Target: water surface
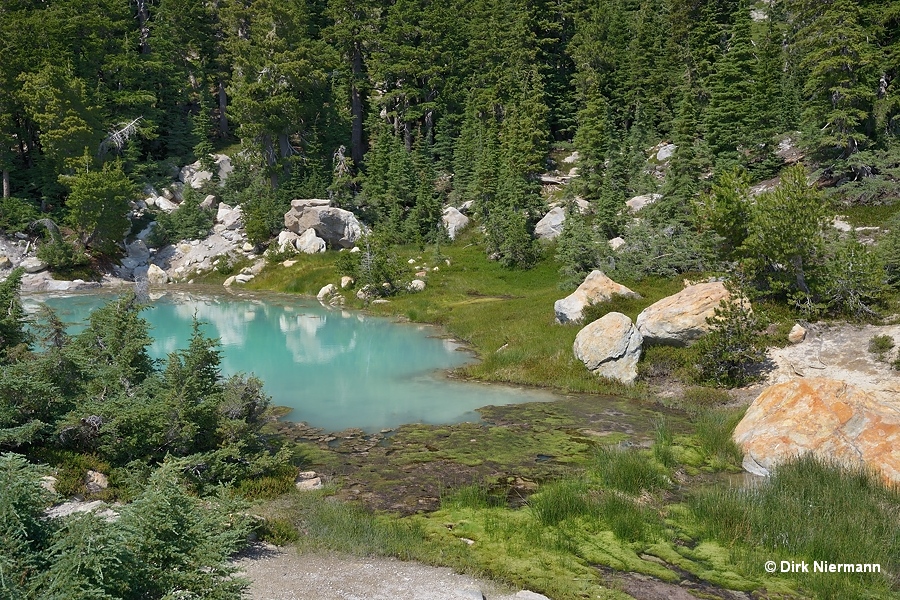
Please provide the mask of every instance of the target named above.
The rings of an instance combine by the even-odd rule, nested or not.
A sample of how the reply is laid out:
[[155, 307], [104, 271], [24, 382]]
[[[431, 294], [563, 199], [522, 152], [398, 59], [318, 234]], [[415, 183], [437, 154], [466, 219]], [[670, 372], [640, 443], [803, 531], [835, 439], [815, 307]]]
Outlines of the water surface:
[[[475, 360], [471, 353], [462, 351], [457, 343], [436, 336], [440, 332], [429, 326], [399, 323], [354, 312], [326, 309], [313, 300], [280, 295], [243, 295], [170, 292], [152, 302], [142, 315], [151, 325], [153, 342], [148, 351], [154, 359], [164, 359], [170, 352], [187, 347], [194, 314], [202, 321], [204, 334], [221, 340], [223, 374], [253, 373], [265, 382], [265, 390], [276, 404], [294, 409], [286, 418], [333, 431], [356, 426], [369, 432], [415, 422], [437, 424], [479, 420], [474, 408], [550, 399], [554, 396], [544, 391], [448, 380], [444, 370]], [[74, 324], [70, 331], [80, 331], [90, 312], [116, 296], [96, 293], [29, 297], [24, 302], [33, 311], [41, 301], [53, 308], [64, 322]]]

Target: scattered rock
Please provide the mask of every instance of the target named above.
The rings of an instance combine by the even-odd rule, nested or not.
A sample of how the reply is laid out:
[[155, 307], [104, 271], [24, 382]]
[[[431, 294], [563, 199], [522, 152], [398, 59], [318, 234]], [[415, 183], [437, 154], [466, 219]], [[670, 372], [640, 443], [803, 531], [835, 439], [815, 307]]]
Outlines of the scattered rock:
[[204, 209], [211, 210], [217, 207], [218, 201], [215, 195], [207, 195], [204, 199], [199, 206]]
[[12, 262], [8, 257], [4, 255], [0, 255], [0, 269], [8, 269], [12, 268]]
[[659, 194], [647, 194], [633, 197], [626, 202], [626, 205], [632, 213], [637, 212], [641, 210], [645, 207], [657, 201], [663, 197]]
[[277, 246], [280, 252], [285, 252], [297, 249], [295, 243], [300, 237], [296, 232], [283, 230], [279, 234], [277, 240]]
[[245, 284], [252, 280], [255, 276], [252, 274], [246, 273], [242, 273], [234, 276], [234, 282], [239, 283]]
[[790, 331], [788, 335], [788, 341], [792, 344], [798, 344], [804, 341], [807, 333], [806, 329], [799, 324], [795, 324]]
[[408, 288], [410, 292], [419, 292], [424, 291], [426, 286], [425, 282], [419, 279], [414, 279], [409, 284]]
[[573, 153], [563, 158], [562, 162], [566, 164], [573, 164], [577, 162], [580, 158], [579, 152], [575, 151]]
[[605, 302], [616, 296], [639, 298], [640, 296], [628, 288], [612, 280], [599, 270], [594, 270], [587, 276], [582, 284], [571, 294], [565, 298], [556, 301], [554, 307], [557, 323], [579, 322], [583, 317], [583, 311], [589, 304]]
[[106, 503], [100, 500], [90, 501], [74, 501], [66, 502], [50, 508], [44, 512], [50, 518], [63, 518], [74, 514], [83, 513], [94, 513], [99, 517], [109, 521], [114, 521], [119, 516], [116, 512], [107, 507]]
[[108, 488], [108, 479], [106, 475], [97, 471], [92, 470], [88, 470], [85, 477], [84, 481], [86, 488], [89, 493], [96, 493]]
[[442, 215], [442, 224], [448, 236], [451, 240], [455, 239], [459, 233], [469, 225], [469, 218], [465, 216], [462, 212], [454, 207], [450, 206], [444, 208]]
[[363, 227], [353, 213], [339, 208], [304, 204], [304, 200], [294, 200], [291, 209], [284, 216], [284, 228], [299, 234], [309, 229], [314, 229], [316, 235], [332, 246], [350, 249], [363, 234]]
[[663, 145], [657, 152], [656, 155], [656, 159], [660, 162], [664, 162], [671, 158], [674, 154], [677, 149], [677, 145], [671, 143]]
[[721, 301], [729, 299], [730, 294], [721, 281], [692, 285], [671, 296], [662, 299], [643, 310], [638, 316], [636, 323], [646, 343], [651, 344], [687, 345], [708, 332], [710, 327], [705, 319], [714, 316], [714, 310], [719, 307]]
[[236, 276], [229, 276], [223, 283], [224, 288], [225, 287], [231, 287], [235, 281], [236, 280]]
[[32, 256], [23, 259], [19, 266], [24, 269], [26, 273], [37, 273], [43, 271], [48, 267], [47, 263], [36, 257]]
[[245, 252], [249, 253], [254, 251], [255, 247], [252, 243], [248, 242], [244, 242], [242, 245], [242, 251]]
[[317, 299], [321, 302], [326, 302], [332, 296], [338, 292], [337, 287], [333, 284], [327, 284], [321, 288], [317, 295]]
[[346, 289], [353, 286], [354, 282], [353, 278], [349, 276], [342, 276], [341, 280], [340, 285], [342, 289]]
[[608, 244], [613, 251], [616, 251], [627, 243], [625, 241], [622, 237], [617, 237], [612, 239], [608, 240]]
[[236, 230], [244, 227], [243, 216], [242, 210], [240, 206], [235, 207], [232, 209], [227, 209], [223, 210], [223, 206], [228, 206], [226, 205], [220, 204], [218, 208], [216, 220], [223, 225], [224, 225], [226, 230]]
[[155, 200], [155, 206], [164, 212], [169, 213], [174, 212], [178, 208], [178, 204], [175, 203], [171, 200], [164, 197], [157, 197]]
[[304, 491], [321, 489], [323, 487], [321, 479], [315, 471], [304, 471], [298, 473], [295, 479], [295, 485], [296, 489]]
[[831, 223], [832, 227], [838, 231], [844, 233], [848, 233], [854, 230], [853, 226], [849, 223], [843, 220], [843, 217], [837, 216], [833, 218]]
[[282, 262], [282, 266], [286, 268], [288, 268], [294, 266], [299, 261], [295, 260], [286, 260]]
[[474, 204], [474, 200], [469, 200], [462, 203], [458, 208], [459, 212], [466, 214], [469, 212]]
[[169, 282], [169, 278], [165, 271], [155, 264], [151, 264], [148, 268], [147, 273], [147, 280], [152, 285], [163, 285]]
[[586, 326], [577, 334], [573, 347], [575, 356], [584, 363], [588, 369], [598, 375], [626, 383], [633, 383], [637, 376], [637, 364], [641, 354], [642, 336], [629, 317], [618, 312], [611, 312]]
[[816, 377], [796, 379], [768, 387], [751, 405], [734, 431], [733, 438], [745, 454], [743, 466], [746, 470], [759, 475], [766, 475], [781, 462], [791, 457], [811, 452], [824, 459], [833, 459], [849, 465], [870, 467], [879, 471], [887, 482], [900, 483], [900, 454], [896, 450], [900, 445], [900, 407], [896, 403], [880, 401], [872, 394], [846, 382], [827, 378]]
[[540, 239], [551, 240], [559, 236], [562, 232], [566, 216], [565, 211], [563, 207], [557, 206], [549, 211], [535, 226], [534, 235]]
[[326, 248], [326, 244], [325, 240], [317, 236], [315, 230], [311, 228], [304, 231], [302, 235], [298, 236], [295, 242], [295, 248], [299, 251], [306, 254], [312, 254], [325, 252]]

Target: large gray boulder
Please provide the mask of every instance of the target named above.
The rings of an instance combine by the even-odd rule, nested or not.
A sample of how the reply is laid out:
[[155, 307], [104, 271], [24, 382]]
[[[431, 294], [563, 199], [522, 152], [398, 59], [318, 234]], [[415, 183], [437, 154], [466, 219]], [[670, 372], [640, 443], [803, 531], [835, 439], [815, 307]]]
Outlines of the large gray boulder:
[[574, 354], [592, 372], [600, 376], [626, 383], [633, 383], [637, 376], [637, 364], [641, 354], [642, 336], [628, 316], [620, 313], [611, 312], [586, 326], [577, 334], [573, 347]]
[[330, 245], [350, 249], [363, 234], [363, 228], [353, 213], [342, 209], [328, 206], [308, 205], [302, 200], [294, 200], [290, 211], [285, 214], [284, 219], [285, 228], [298, 234], [302, 234], [309, 229], [313, 229], [317, 235]]
[[444, 207], [442, 214], [442, 224], [448, 236], [451, 240], [456, 238], [459, 232], [467, 227], [469, 223], [469, 218], [453, 206]]
[[537, 238], [545, 240], [552, 240], [559, 236], [562, 232], [566, 216], [564, 207], [557, 206], [549, 211], [536, 225], [534, 232]]
[[582, 284], [571, 294], [565, 298], [555, 301], [554, 308], [557, 322], [562, 324], [580, 321], [583, 317], [583, 311], [589, 304], [605, 302], [617, 296], [640, 298], [638, 294], [626, 287], [612, 280], [599, 270], [594, 270], [587, 276]]
[[636, 322], [638, 328], [648, 344], [660, 344], [682, 346], [688, 345], [708, 332], [710, 327], [706, 320], [714, 315], [715, 309], [719, 307], [721, 301], [729, 299], [731, 295], [722, 282], [711, 282], [692, 285], [673, 295], [662, 299], [643, 310], [638, 316]]

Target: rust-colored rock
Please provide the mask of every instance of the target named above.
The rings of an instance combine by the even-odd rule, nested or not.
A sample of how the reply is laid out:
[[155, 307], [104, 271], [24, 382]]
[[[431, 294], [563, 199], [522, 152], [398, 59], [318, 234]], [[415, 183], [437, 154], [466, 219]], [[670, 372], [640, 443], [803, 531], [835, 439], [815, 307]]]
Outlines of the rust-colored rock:
[[744, 469], [764, 476], [779, 463], [791, 457], [811, 452], [820, 457], [856, 466], [867, 466], [880, 472], [886, 481], [900, 484], [900, 404], [882, 401], [870, 393], [845, 382], [826, 378], [802, 378], [770, 386], [752, 404], [732, 435], [744, 453]]

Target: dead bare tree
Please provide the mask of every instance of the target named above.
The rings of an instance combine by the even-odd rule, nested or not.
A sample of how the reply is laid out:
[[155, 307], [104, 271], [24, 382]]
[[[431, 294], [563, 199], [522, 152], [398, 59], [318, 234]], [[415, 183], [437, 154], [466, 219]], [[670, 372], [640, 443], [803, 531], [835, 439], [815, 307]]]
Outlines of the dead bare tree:
[[114, 149], [117, 153], [121, 152], [128, 140], [137, 133], [137, 125], [144, 117], [140, 116], [126, 124], [119, 124], [123, 125], [120, 129], [114, 130], [101, 142], [98, 152], [98, 158], [102, 158], [110, 149]]

